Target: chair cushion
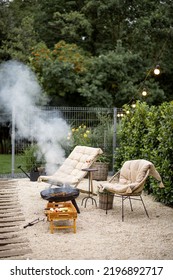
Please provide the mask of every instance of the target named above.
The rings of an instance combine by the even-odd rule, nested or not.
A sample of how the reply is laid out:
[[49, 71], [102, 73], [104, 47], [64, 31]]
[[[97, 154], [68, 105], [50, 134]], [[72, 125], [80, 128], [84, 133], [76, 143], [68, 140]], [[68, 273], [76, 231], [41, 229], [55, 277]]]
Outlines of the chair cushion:
[[120, 176], [119, 183], [122, 184], [128, 184], [135, 183], [133, 182], [139, 183], [143, 180], [145, 176], [147, 171], [152, 164], [152, 163], [146, 160], [140, 159], [138, 160], [136, 160], [126, 161], [123, 165], [120, 171]]
[[120, 171], [119, 179], [120, 180], [115, 182], [114, 177], [114, 175], [109, 181], [109, 182], [105, 181], [101, 182], [100, 183], [98, 187], [100, 188], [101, 187], [103, 191], [105, 189], [116, 194], [127, 195], [131, 194], [132, 193], [136, 195], [141, 193], [142, 190], [144, 186], [145, 181], [149, 175], [154, 177], [155, 179], [159, 181], [159, 185], [161, 188], [164, 187], [160, 176], [158, 172], [152, 163], [146, 160], [142, 159], [140, 159], [136, 160], [126, 161], [123, 165]]
[[138, 184], [139, 183], [124, 184], [116, 183], [104, 182], [100, 182], [100, 185], [98, 186], [101, 191], [100, 187], [101, 187], [103, 191], [105, 189], [107, 190], [114, 193], [121, 194], [131, 194], [133, 190]]
[[100, 148], [96, 148], [84, 146], [76, 146], [69, 156], [65, 160], [63, 164], [61, 166], [53, 175], [49, 176], [40, 176], [37, 181], [48, 181], [51, 183], [61, 184], [65, 183], [72, 184], [77, 184], [83, 178], [84, 178], [87, 173], [86, 171], [82, 171], [82, 169], [87, 168], [89, 168], [96, 159], [98, 155], [103, 153], [103, 152]]

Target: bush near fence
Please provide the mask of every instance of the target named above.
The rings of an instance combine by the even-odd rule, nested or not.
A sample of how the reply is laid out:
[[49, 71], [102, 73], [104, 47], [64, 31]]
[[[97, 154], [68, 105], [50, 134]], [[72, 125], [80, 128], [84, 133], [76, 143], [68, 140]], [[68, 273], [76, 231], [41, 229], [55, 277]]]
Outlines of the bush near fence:
[[119, 140], [115, 155], [115, 170], [119, 169], [124, 161], [134, 159], [138, 159], [142, 158], [150, 161], [154, 164], [161, 176], [165, 187], [164, 189], [158, 188], [158, 184], [154, 179], [149, 179], [145, 189], [154, 195], [155, 199], [165, 204], [173, 206], [173, 102], [167, 103], [163, 103], [162, 105], [149, 107], [146, 103], [137, 102], [135, 110], [133, 110], [128, 106], [124, 106], [124, 111], [129, 111], [129, 113], [122, 119], [120, 129], [119, 129], [117, 138]]

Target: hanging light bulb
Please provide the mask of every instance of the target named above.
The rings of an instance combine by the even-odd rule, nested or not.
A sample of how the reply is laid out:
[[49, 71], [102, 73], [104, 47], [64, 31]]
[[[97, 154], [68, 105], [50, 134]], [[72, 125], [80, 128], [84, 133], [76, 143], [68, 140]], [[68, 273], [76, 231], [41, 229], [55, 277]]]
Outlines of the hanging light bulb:
[[154, 73], [155, 75], [159, 75], [160, 73], [160, 66], [158, 65], [157, 64], [154, 70]]
[[122, 118], [124, 115], [123, 110], [121, 108], [117, 114], [117, 117], [120, 118]]
[[134, 99], [131, 105], [133, 109], [134, 108], [136, 107], [136, 103]]
[[142, 96], [145, 96], [143, 97], [147, 96], [147, 92], [146, 88], [143, 88], [142, 92]]

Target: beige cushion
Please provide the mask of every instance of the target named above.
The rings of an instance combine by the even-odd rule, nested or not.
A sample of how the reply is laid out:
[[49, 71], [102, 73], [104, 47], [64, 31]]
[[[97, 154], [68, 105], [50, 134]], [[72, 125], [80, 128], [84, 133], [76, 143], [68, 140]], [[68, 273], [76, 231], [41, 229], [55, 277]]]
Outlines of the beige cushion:
[[104, 189], [106, 189], [111, 192], [119, 194], [126, 194], [124, 193], [128, 194], [133, 192], [131, 191], [138, 185], [137, 183], [125, 184], [116, 183], [104, 182], [100, 182], [100, 186], [102, 187], [102, 191]]
[[145, 176], [148, 169], [151, 165], [152, 163], [146, 160], [140, 159], [138, 160], [136, 160], [126, 161], [123, 165], [120, 172], [120, 177], [119, 182], [122, 184], [129, 184], [135, 182], [139, 183], [140, 182], [142, 181]]
[[114, 176], [112, 177], [113, 179], [110, 179], [109, 182], [100, 182], [100, 186], [103, 190], [105, 189], [111, 192], [124, 195], [129, 194], [135, 191], [137, 194], [137, 191], [141, 192], [145, 181], [149, 174], [150, 175], [152, 176], [160, 182], [160, 187], [164, 187], [161, 178], [159, 174], [152, 163], [146, 160], [142, 159], [139, 159], [137, 160], [126, 161], [123, 165], [120, 171], [119, 179], [118, 183], [117, 180], [115, 183], [114, 178]]
[[53, 175], [49, 176], [40, 176], [37, 181], [47, 181], [51, 183], [57, 184], [61, 184], [65, 183], [75, 185], [79, 183], [82, 178], [84, 178], [87, 173], [86, 171], [82, 171], [82, 169], [87, 168], [89, 168], [96, 159], [98, 155], [103, 153], [103, 152], [100, 148], [96, 148], [84, 146], [76, 146], [67, 159], [66, 158], [64, 162], [62, 165]]

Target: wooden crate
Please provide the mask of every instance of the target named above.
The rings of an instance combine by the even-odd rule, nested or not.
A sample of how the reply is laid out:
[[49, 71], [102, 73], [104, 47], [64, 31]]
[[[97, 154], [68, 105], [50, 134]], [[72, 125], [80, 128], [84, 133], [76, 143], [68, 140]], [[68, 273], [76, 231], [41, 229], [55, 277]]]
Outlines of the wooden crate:
[[[53, 233], [54, 233], [54, 229], [63, 229], [72, 228], [75, 234], [76, 232], [76, 225], [77, 213], [76, 209], [72, 203], [70, 202], [61, 202], [57, 203], [53, 202], [47, 204], [47, 209], [46, 207], [45, 213], [47, 216], [47, 218], [50, 223], [50, 232]], [[63, 225], [55, 224], [57, 221], [63, 221], [65, 220], [72, 220], [72, 224], [67, 225]]]

